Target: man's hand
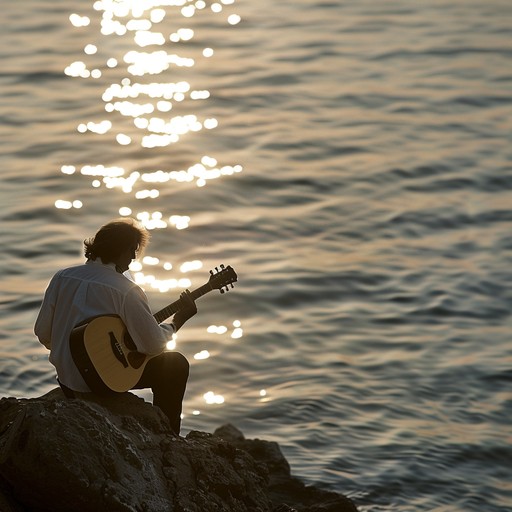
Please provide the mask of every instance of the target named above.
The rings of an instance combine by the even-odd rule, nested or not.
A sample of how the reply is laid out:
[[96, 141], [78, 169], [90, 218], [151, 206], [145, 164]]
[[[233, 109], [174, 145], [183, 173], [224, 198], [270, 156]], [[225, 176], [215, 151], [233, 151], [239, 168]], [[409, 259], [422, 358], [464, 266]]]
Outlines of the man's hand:
[[185, 322], [197, 313], [197, 307], [193, 299], [189, 290], [183, 291], [180, 296], [180, 300], [181, 306], [178, 312], [174, 315], [173, 322], [177, 330], [179, 330]]

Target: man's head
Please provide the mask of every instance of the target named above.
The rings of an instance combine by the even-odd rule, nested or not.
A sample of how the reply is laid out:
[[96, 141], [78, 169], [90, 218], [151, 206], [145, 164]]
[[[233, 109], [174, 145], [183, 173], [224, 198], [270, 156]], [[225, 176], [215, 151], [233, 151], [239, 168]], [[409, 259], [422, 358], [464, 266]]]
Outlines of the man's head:
[[91, 260], [95, 260], [99, 257], [103, 263], [115, 263], [119, 268], [123, 272], [128, 269], [128, 265], [137, 255], [141, 254], [148, 243], [150, 236], [147, 230], [135, 220], [128, 218], [121, 218], [110, 222], [100, 228], [94, 237], [84, 240], [84, 250], [86, 258]]

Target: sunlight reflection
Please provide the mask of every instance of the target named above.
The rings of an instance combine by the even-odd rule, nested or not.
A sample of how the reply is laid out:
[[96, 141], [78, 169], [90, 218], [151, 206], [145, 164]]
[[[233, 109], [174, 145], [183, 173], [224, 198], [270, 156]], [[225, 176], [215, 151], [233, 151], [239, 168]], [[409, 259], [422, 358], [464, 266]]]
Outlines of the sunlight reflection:
[[235, 339], [239, 339], [240, 338], [243, 336], [243, 330], [241, 327], [241, 322], [238, 320], [237, 320], [233, 322], [234, 329], [231, 335], [231, 338]]
[[241, 22], [241, 17], [240, 16], [236, 14], [233, 14], [228, 17], [228, 23], [231, 25], [235, 25]]
[[209, 98], [211, 96], [210, 95], [209, 91], [192, 91], [190, 95], [190, 98], [194, 100], [205, 99]]
[[[70, 24], [82, 31], [95, 22], [97, 31], [88, 43], [82, 40], [79, 56], [65, 68], [64, 73], [71, 78], [94, 80], [101, 85], [99, 92], [107, 119], [100, 118], [85, 120], [76, 124], [77, 133], [94, 141], [94, 137], [107, 136], [121, 152], [124, 147], [143, 152], [143, 160], [161, 163], [153, 169], [125, 168], [118, 164], [128, 159], [111, 160], [107, 166], [97, 162], [61, 165], [60, 171], [65, 176], [79, 175], [90, 180], [90, 186], [102, 193], [101, 189], [116, 190], [129, 195], [117, 209], [120, 216], [135, 216], [148, 230], [187, 229], [191, 224], [191, 217], [163, 210], [163, 199], [169, 197], [169, 187], [190, 184], [203, 187], [209, 182], [241, 172], [242, 165], [225, 165], [210, 155], [194, 155], [178, 167], [158, 169], [167, 159], [158, 159], [159, 151], [199, 132], [219, 127], [219, 121], [204, 110], [203, 103], [211, 99], [212, 94], [203, 85], [196, 88], [185, 78], [188, 69], [215, 55], [214, 48], [199, 46], [195, 40], [202, 23], [194, 24], [193, 16], [219, 16], [227, 26], [239, 23], [241, 19], [232, 9], [235, 0], [220, 0], [209, 2], [202, 0], [96, 0], [92, 6], [99, 13], [92, 18], [74, 13], [69, 15]], [[173, 264], [148, 255], [141, 262], [133, 262], [130, 268], [137, 283], [160, 292], [192, 286], [190, 279], [158, 275], [173, 270]], [[54, 202], [57, 209], [82, 209], [83, 203], [79, 200], [60, 199]], [[179, 272], [183, 274], [200, 270], [203, 264], [199, 259], [180, 264]], [[100, 44], [99, 34], [123, 43]], [[243, 336], [241, 325], [233, 325], [232, 338]], [[216, 327], [217, 334], [227, 334], [228, 327]], [[166, 72], [179, 69], [182, 76]], [[149, 201], [158, 203], [154, 209], [148, 205]], [[145, 157], [151, 153], [157, 157], [152, 160]], [[144, 272], [145, 267], [151, 268], [154, 272]], [[156, 75], [162, 76], [157, 81], [152, 77]], [[177, 81], [168, 81], [171, 76]]]
[[272, 401], [272, 397], [270, 397], [266, 389], [261, 389], [259, 392], [260, 402], [264, 403]]
[[157, 102], [157, 109], [162, 112], [169, 112], [172, 108], [172, 103], [168, 101], [164, 101], [162, 100]]
[[210, 405], [215, 404], [223, 404], [225, 400], [224, 401], [224, 396], [215, 394], [213, 391], [209, 391], [203, 395], [203, 397], [206, 403]]
[[165, 17], [166, 13], [164, 9], [156, 8], [158, 9], [152, 9], [150, 12], [150, 18], [153, 23], [160, 23]]
[[143, 288], [148, 286], [153, 289], [162, 293], [166, 293], [171, 290], [177, 288], [182, 289], [186, 289], [191, 287], [191, 281], [188, 279], [157, 279], [154, 275], [150, 274], [146, 274], [143, 272], [136, 272], [133, 277], [134, 277], [135, 283], [139, 285]]
[[106, 110], [110, 112], [116, 111], [127, 117], [137, 117], [154, 112], [155, 109], [153, 104], [149, 103], [145, 103], [141, 104], [135, 103], [128, 101], [117, 101], [119, 102], [110, 103], [106, 105]]
[[140, 173], [136, 172], [132, 172], [129, 177], [126, 178], [121, 176], [115, 177], [117, 176], [108, 175], [104, 176], [103, 181], [106, 187], [110, 189], [117, 188], [121, 188], [124, 193], [131, 193], [133, 189], [133, 185], [137, 182], [140, 177]]
[[65, 74], [71, 77], [76, 77], [87, 78], [90, 76], [90, 72], [87, 68], [86, 64], [81, 61], [75, 61], [64, 69]]
[[185, 229], [189, 227], [190, 217], [186, 216], [172, 215], [169, 219], [170, 223], [172, 224], [179, 230]]
[[116, 98], [134, 98], [142, 95], [146, 95], [152, 98], [162, 98], [171, 99], [177, 93], [187, 93], [190, 89], [190, 85], [187, 81], [182, 81], [175, 83], [151, 83], [147, 84], [139, 83], [131, 83], [127, 81], [122, 84], [115, 83], [110, 85], [105, 91], [102, 96], [102, 98], [105, 102], [109, 102]]
[[104, 120], [96, 124], [95, 122], [82, 123], [78, 125], [77, 129], [80, 133], [84, 133], [88, 131], [98, 134], [104, 134], [108, 132], [112, 127], [112, 123], [108, 120]]
[[176, 334], [174, 334], [171, 340], [168, 341], [166, 345], [166, 349], [169, 350], [175, 350], [176, 348]]
[[186, 41], [187, 41], [191, 40], [194, 36], [194, 31], [191, 29], [181, 28], [176, 32], [170, 35], [169, 39], [173, 42]]
[[203, 263], [199, 260], [195, 260], [193, 261], [185, 262], [180, 266], [180, 270], [182, 273], [186, 273], [192, 271], [200, 269], [203, 267]]
[[191, 5], [189, 5], [182, 8], [181, 13], [183, 16], [188, 18], [193, 16], [195, 13], [195, 6]]
[[61, 172], [64, 174], [72, 175], [73, 174], [77, 171], [76, 170], [75, 166], [69, 165], [65, 165], [61, 166]]
[[206, 350], [203, 350], [198, 353], [195, 354], [194, 357], [195, 360], [204, 360], [209, 358], [210, 357], [210, 353]]
[[106, 167], [102, 164], [94, 166], [86, 165], [81, 168], [80, 173], [85, 176], [96, 176], [111, 177], [111, 178], [123, 176], [125, 172], [124, 168], [114, 166], [110, 167]]
[[223, 326], [210, 325], [207, 329], [207, 332], [210, 333], [219, 334], [223, 334], [227, 332], [227, 327]]
[[171, 64], [181, 67], [190, 67], [194, 66], [194, 59], [182, 57], [176, 54], [169, 54], [163, 50], [149, 53], [132, 50], [125, 55], [123, 60], [128, 64], [128, 72], [134, 76], [142, 76], [146, 74], [158, 74], [168, 69]]
[[69, 19], [73, 26], [78, 27], [85, 27], [89, 25], [90, 23], [90, 18], [86, 16], [81, 16], [79, 15], [74, 13], [69, 16]]
[[55, 207], [58, 209], [66, 209], [64, 210], [75, 208], [75, 209], [79, 209], [83, 207], [83, 203], [79, 200], [70, 201], [66, 200], [56, 200], [55, 203]]
[[[234, 328], [231, 334], [231, 338], [236, 339], [243, 337], [243, 331], [240, 320], [236, 320], [232, 323]], [[219, 334], [219, 335], [227, 333], [228, 329], [226, 326], [209, 325], [206, 331], [211, 334]]]
[[[151, 213], [144, 211], [136, 214], [135, 216], [147, 230], [167, 228], [169, 224], [164, 220], [162, 212], [156, 211]], [[175, 226], [177, 230], [186, 229], [189, 225], [190, 217], [186, 216], [173, 215], [169, 217], [169, 223]], [[131, 208], [127, 207], [121, 207], [118, 213], [122, 216], [131, 216], [133, 212]]]
[[143, 190], [136, 192], [135, 197], [137, 199], [142, 199], [151, 198], [153, 199], [158, 197], [160, 193], [157, 189], [151, 189], [149, 190]]
[[84, 49], [84, 53], [89, 54], [87, 55], [92, 55], [97, 53], [97, 46], [92, 44], [87, 44]]
[[145, 256], [143, 259], [143, 264], [150, 265], [158, 265], [160, 260], [158, 258], [149, 256]]
[[138, 19], [133, 19], [129, 21], [128, 21], [126, 25], [127, 30], [134, 31], [148, 31], [152, 28], [152, 24], [150, 20]]
[[127, 145], [131, 143], [132, 139], [128, 135], [121, 133], [117, 135], [116, 134], [116, 139], [119, 144], [122, 145]]
[[142, 263], [139, 261], [132, 261], [129, 266], [129, 270], [132, 272], [138, 272], [142, 270]]
[[164, 183], [173, 180], [179, 182], [190, 182], [195, 180], [198, 186], [204, 186], [206, 181], [238, 173], [242, 171], [242, 166], [238, 165], [234, 166], [228, 166], [216, 167], [216, 160], [206, 156], [201, 159], [201, 162], [193, 165], [186, 170], [174, 171], [167, 172], [160, 170], [152, 172], [143, 173], [141, 177], [142, 181], [153, 183]]

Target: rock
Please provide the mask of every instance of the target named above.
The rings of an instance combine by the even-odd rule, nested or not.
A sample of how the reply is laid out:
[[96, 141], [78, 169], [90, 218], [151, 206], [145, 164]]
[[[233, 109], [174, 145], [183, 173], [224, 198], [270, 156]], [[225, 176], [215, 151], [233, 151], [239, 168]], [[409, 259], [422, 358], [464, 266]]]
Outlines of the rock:
[[273, 503], [285, 503], [279, 508], [275, 508], [272, 512], [291, 512], [295, 510], [307, 512], [357, 512], [356, 508], [352, 502], [344, 496], [334, 492], [325, 491], [313, 486], [306, 486], [298, 479], [291, 475], [289, 464], [283, 455], [277, 443], [257, 439], [251, 440], [246, 440], [241, 432], [231, 425], [226, 425], [216, 430], [214, 434], [228, 441], [234, 446], [247, 452], [258, 462], [263, 464], [268, 471], [269, 476], [268, 489], [268, 495]]
[[247, 440], [235, 427], [228, 425], [219, 428], [214, 434], [192, 431], [184, 438], [174, 435], [165, 416], [160, 410], [129, 392], [115, 397], [90, 400], [67, 399], [58, 388], [39, 398], [31, 399], [1, 398], [0, 403], [0, 510], [7, 512], [270, 512], [355, 512], [355, 505], [342, 495], [305, 485], [290, 474], [290, 468], [277, 443], [259, 440]]

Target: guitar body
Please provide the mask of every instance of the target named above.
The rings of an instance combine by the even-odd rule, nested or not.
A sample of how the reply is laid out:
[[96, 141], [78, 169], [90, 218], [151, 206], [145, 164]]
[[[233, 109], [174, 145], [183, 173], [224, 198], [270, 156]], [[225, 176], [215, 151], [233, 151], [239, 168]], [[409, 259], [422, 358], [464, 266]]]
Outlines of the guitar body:
[[[73, 360], [85, 381], [92, 391], [99, 394], [111, 392], [125, 392], [134, 387], [141, 377], [147, 362], [155, 356], [148, 356], [137, 351], [136, 347], [120, 317], [116, 315], [106, 315], [93, 318], [85, 323], [74, 328], [70, 335], [70, 348]], [[221, 265], [220, 271], [216, 266], [216, 272], [210, 271], [210, 277], [207, 283], [190, 293], [194, 300], [215, 289], [223, 293], [237, 281], [237, 276], [232, 267]], [[178, 299], [153, 315], [156, 321], [160, 323], [178, 311], [183, 306]]]
[[137, 352], [134, 344], [130, 337], [122, 320], [117, 316], [101, 316], [91, 319], [88, 323], [73, 329], [70, 338], [70, 346], [73, 359], [82, 376], [93, 392], [98, 393], [104, 393], [109, 391], [124, 392], [133, 388], [139, 380], [147, 363], [152, 357]]

